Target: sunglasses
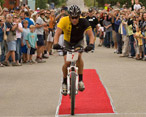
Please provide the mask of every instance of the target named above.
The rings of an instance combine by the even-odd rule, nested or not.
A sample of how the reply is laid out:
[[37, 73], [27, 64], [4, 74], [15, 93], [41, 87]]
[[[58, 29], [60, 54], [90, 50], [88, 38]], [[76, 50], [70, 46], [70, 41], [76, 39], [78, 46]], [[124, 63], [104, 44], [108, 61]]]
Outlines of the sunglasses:
[[16, 18], [18, 17], [13, 17]]
[[71, 17], [71, 19], [78, 19], [80, 17], [77, 16], [75, 17]]

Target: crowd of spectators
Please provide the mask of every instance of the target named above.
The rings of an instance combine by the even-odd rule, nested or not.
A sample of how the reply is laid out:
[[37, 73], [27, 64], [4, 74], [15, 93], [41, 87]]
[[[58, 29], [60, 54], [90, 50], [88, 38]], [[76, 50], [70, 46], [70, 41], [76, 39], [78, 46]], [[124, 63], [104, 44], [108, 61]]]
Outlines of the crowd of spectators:
[[[106, 6], [104, 10], [95, 10], [92, 12], [91, 13], [97, 18], [98, 22], [98, 24], [96, 28], [97, 33], [95, 33], [99, 36], [100, 40], [99, 47], [102, 46], [109, 48], [115, 48], [115, 49], [114, 53], [121, 54], [120, 57], [125, 57], [134, 58], [137, 60], [146, 60], [146, 10], [144, 5], [141, 4], [143, 3], [139, 3], [139, 0], [131, 0], [132, 5], [131, 7], [127, 7], [126, 4], [121, 7], [120, 6], [118, 2], [117, 5], [113, 6], [107, 5]], [[90, 15], [90, 10], [88, 14]]]
[[[29, 64], [38, 63], [44, 63], [45, 61], [52, 53], [53, 38], [55, 31], [56, 26], [60, 19], [65, 16], [68, 16], [67, 7], [63, 6], [60, 11], [56, 11], [52, 9], [47, 10], [41, 9], [37, 9], [36, 11], [32, 10], [26, 5], [22, 5], [21, 7], [16, 7], [13, 11], [6, 8], [0, 8], [0, 67], [7, 66], [20, 66], [25, 63]], [[99, 37], [100, 41], [99, 42], [99, 47], [103, 46], [109, 48], [115, 48], [114, 53], [121, 54], [121, 57], [127, 57], [134, 58], [138, 60], [146, 60], [146, 10], [144, 5], [139, 4], [139, 0], [131, 0], [132, 6], [127, 8], [124, 4], [121, 8], [119, 3], [113, 7], [109, 5], [111, 7], [105, 9], [99, 10], [95, 10], [94, 8], [90, 8], [88, 12], [82, 12], [81, 18], [85, 18], [89, 21], [92, 26], [93, 31], [94, 35]], [[59, 42], [60, 45], [63, 46], [63, 33], [60, 37]], [[86, 37], [87, 43], [90, 40]], [[35, 61], [33, 55], [35, 54], [36, 56]], [[62, 55], [61, 51], [58, 55]]]
[[[47, 59], [52, 54], [51, 52], [53, 41], [54, 32], [55, 32], [56, 19], [55, 13], [56, 13], [53, 9], [49, 10], [40, 9], [42, 10], [37, 9], [36, 11], [30, 9], [27, 5], [24, 5], [20, 7], [16, 7], [14, 10], [10, 10], [6, 8], [0, 9], [0, 60], [0, 65], [1, 67], [6, 66], [11, 66], [9, 65], [16, 66], [20, 66], [25, 63], [33, 64], [34, 63], [43, 63], [46, 61], [42, 59]], [[36, 56], [35, 60], [32, 59], [35, 57], [31, 57], [35, 54]]]

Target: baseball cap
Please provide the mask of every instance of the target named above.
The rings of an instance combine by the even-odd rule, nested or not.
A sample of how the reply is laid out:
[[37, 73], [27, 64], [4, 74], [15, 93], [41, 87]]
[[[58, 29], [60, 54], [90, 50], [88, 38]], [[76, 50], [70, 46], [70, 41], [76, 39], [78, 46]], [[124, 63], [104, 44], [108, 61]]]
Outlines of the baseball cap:
[[9, 11], [8, 8], [4, 8], [3, 11]]

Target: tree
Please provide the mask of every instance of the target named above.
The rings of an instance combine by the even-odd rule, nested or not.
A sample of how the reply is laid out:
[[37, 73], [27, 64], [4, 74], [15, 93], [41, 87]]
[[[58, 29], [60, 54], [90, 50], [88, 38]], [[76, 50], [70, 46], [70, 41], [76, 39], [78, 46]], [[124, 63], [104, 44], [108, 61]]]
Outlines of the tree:
[[105, 3], [105, 0], [95, 0], [98, 2], [98, 6], [101, 7], [103, 7]]
[[48, 3], [47, 0], [36, 0], [36, 7], [38, 8], [39, 7], [40, 9], [44, 9], [48, 6], [45, 5]]
[[4, 2], [4, 0], [0, 0], [0, 5], [3, 6]]
[[54, 5], [59, 4], [59, 0], [48, 0], [48, 2], [49, 4], [53, 2], [54, 3], [56, 4]]
[[48, 2], [49, 4], [53, 2], [53, 4], [54, 2], [56, 6], [60, 6], [65, 4], [67, 0], [48, 0]]

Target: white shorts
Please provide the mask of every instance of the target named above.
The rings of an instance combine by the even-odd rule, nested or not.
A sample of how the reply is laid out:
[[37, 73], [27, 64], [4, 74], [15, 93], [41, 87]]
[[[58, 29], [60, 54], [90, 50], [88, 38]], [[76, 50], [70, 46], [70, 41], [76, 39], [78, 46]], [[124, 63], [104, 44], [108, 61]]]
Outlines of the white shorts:
[[64, 46], [64, 34], [61, 34], [59, 38], [59, 40], [58, 44], [62, 46]]
[[53, 42], [52, 30], [51, 32], [50, 30], [50, 33], [48, 35], [47, 42]]

